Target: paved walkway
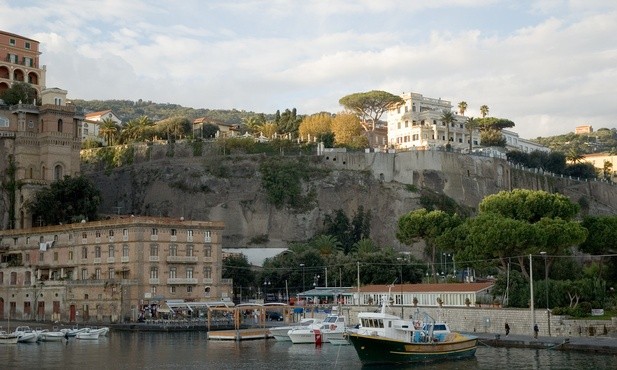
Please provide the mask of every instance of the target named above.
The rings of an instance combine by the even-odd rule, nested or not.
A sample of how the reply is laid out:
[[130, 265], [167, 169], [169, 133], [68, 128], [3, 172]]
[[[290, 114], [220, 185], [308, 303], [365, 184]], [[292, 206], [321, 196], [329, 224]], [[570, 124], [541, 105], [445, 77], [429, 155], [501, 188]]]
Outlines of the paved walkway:
[[467, 333], [477, 336], [479, 340], [479, 346], [502, 347], [529, 348], [540, 349], [582, 351], [596, 353], [604, 353], [617, 354], [617, 338], [613, 337], [605, 336], [575, 337], [558, 337], [540, 336], [536, 339], [529, 335], [517, 335], [511, 334], [507, 336], [503, 334], [485, 333]]

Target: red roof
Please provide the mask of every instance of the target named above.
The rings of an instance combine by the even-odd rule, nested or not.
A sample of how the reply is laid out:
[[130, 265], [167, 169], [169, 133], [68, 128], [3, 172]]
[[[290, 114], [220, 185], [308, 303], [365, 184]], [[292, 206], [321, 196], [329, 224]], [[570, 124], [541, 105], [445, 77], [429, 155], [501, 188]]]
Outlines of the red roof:
[[92, 117], [101, 116], [107, 113], [111, 112], [111, 110], [103, 110], [105, 111], [94, 112], [88, 113], [84, 116], [88, 117]]
[[[403, 290], [405, 292], [430, 293], [434, 292], [438, 293], [455, 292], [478, 292], [483, 290], [492, 288], [495, 284], [491, 282], [484, 282], [480, 283], [441, 283], [419, 284], [410, 284], [394, 285], [392, 291], [394, 292]], [[389, 285], [368, 285], [360, 287], [360, 292], [367, 293], [380, 293], [387, 292], [389, 288]]]

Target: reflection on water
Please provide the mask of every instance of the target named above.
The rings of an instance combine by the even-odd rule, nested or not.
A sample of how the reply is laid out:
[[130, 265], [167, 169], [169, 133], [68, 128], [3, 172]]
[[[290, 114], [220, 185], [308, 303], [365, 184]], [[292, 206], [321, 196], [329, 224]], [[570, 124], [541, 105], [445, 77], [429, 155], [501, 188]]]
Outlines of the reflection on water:
[[[82, 370], [117, 369], [246, 369], [254, 370], [267, 369], [360, 369], [362, 366], [352, 346], [336, 346], [325, 344], [319, 348], [311, 344], [302, 345], [272, 340], [259, 340], [239, 342], [217, 341], [208, 341], [205, 333], [128, 333], [112, 332], [108, 337], [93, 341], [72, 339], [66, 344], [62, 342], [51, 342], [35, 344], [0, 345], [0, 368], [15, 369], [78, 369]], [[614, 369], [617, 356], [546, 350], [540, 350], [479, 347], [475, 358], [453, 362], [396, 367], [399, 369], [453, 370], [474, 369], [514, 369], [518, 370], [535, 369]], [[363, 367], [367, 369], [392, 369], [392, 365], [380, 367]]]

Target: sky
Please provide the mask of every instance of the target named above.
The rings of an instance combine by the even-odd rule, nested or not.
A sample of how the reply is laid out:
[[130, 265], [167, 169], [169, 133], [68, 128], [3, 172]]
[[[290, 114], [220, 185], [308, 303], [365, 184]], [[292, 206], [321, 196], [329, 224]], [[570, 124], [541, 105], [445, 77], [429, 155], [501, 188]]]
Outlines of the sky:
[[521, 138], [532, 138], [566, 134], [579, 125], [592, 125], [594, 129], [616, 127], [617, 91], [617, 0], [240, 0], [91, 0], [18, 1], [0, 0], [0, 29], [41, 42], [41, 63], [47, 66], [46, 86], [67, 89], [69, 98], [90, 100], [123, 99], [171, 103], [193, 108], [235, 109], [268, 114], [296, 107], [299, 114], [343, 111], [338, 99], [351, 93], [379, 90], [399, 94], [411, 92], [451, 101], [455, 111], [459, 101], [468, 102], [467, 116], [479, 116], [479, 106], [488, 105], [490, 116], [512, 119]]

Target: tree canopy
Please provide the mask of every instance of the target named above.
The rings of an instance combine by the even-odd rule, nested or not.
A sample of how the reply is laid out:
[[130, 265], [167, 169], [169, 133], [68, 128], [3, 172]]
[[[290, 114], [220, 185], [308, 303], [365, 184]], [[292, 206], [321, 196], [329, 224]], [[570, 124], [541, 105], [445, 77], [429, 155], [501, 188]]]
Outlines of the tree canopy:
[[361, 122], [363, 127], [367, 131], [373, 131], [381, 116], [391, 108], [404, 103], [404, 101], [401, 97], [384, 91], [372, 90], [373, 91], [352, 94], [342, 97], [338, 102], [346, 109], [357, 115]]
[[41, 189], [28, 204], [28, 206], [33, 215], [35, 225], [39, 220], [46, 225], [54, 225], [62, 223], [70, 223], [79, 222], [82, 220], [92, 221], [98, 218], [97, 211], [101, 201], [101, 196], [99, 190], [95, 188], [92, 182], [83, 176], [73, 177], [65, 176], [64, 179], [53, 182], [48, 188]]
[[21, 103], [26, 104], [34, 104], [36, 101], [37, 93], [36, 89], [27, 83], [21, 82], [15, 82], [11, 87], [4, 91], [0, 94], [0, 98], [8, 105], [13, 105]]

